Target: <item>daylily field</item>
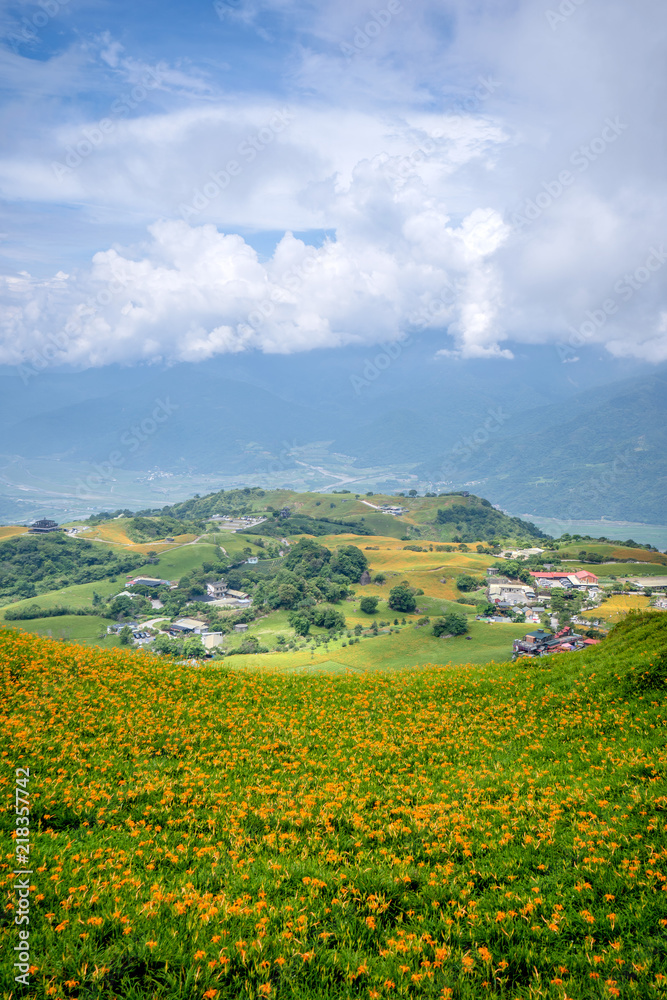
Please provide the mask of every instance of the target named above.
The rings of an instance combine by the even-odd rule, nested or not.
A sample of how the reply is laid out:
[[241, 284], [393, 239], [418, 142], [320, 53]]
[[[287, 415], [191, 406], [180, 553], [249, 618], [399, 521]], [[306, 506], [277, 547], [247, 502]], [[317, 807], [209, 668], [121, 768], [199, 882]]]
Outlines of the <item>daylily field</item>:
[[[248, 669], [188, 668], [147, 655], [69, 645], [15, 631], [0, 632], [3, 693], [2, 738], [2, 998], [226, 998], [484, 998], [658, 998], [667, 993], [667, 730], [664, 707], [667, 666], [667, 614], [630, 615], [601, 646], [574, 657], [352, 675], [288, 675]], [[13, 871], [28, 858], [15, 839], [17, 828], [29, 843], [29, 892], [20, 897]], [[29, 931], [28, 985], [16, 982], [15, 956], [27, 948], [21, 930]], [[29, 839], [14, 803], [29, 798]]]

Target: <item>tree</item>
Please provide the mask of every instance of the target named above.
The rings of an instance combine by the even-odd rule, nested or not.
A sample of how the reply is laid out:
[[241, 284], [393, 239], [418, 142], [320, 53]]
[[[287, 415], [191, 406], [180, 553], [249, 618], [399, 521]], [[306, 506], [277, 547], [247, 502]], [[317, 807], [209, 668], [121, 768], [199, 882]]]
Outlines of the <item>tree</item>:
[[112, 602], [109, 609], [111, 616], [117, 619], [123, 617], [130, 617], [134, 615], [138, 608], [138, 604], [135, 604], [132, 598], [127, 595], [119, 595]]
[[467, 619], [464, 615], [456, 612], [452, 612], [437, 620], [434, 624], [433, 629], [434, 636], [438, 637], [442, 635], [461, 635], [465, 634], [469, 631]]
[[158, 635], [153, 644], [153, 649], [158, 652], [164, 655], [180, 655], [182, 648], [182, 644], [165, 634]]
[[465, 592], [473, 591], [479, 588], [480, 584], [476, 579], [469, 575], [463, 574], [456, 578], [456, 586], [460, 591]]
[[119, 640], [121, 645], [129, 645], [132, 643], [133, 639], [132, 631], [129, 626], [125, 625], [121, 630], [119, 634]]
[[378, 597], [366, 596], [361, 599], [360, 605], [360, 609], [364, 614], [373, 615], [376, 613], [379, 601]]
[[487, 601], [481, 601], [476, 603], [477, 614], [485, 617], [493, 615], [495, 613], [496, 609], [495, 605]]
[[321, 606], [315, 608], [312, 614], [312, 620], [315, 625], [331, 630], [337, 629], [345, 627], [345, 619], [343, 614], [339, 611], [333, 608], [325, 606]]
[[403, 584], [400, 584], [391, 589], [388, 602], [388, 606], [393, 610], [408, 613], [413, 612], [416, 608], [416, 599], [409, 587]]
[[333, 573], [343, 576], [355, 583], [359, 581], [363, 573], [368, 567], [368, 561], [362, 550], [355, 546], [349, 545], [338, 549], [332, 558], [331, 563], [331, 568]]
[[310, 633], [311, 622], [309, 618], [304, 615], [293, 613], [289, 617], [289, 622], [297, 635], [306, 637]]
[[412, 489], [408, 491], [408, 496], [411, 497], [417, 497], [418, 494], [416, 489]]
[[183, 649], [184, 655], [189, 658], [202, 658], [206, 655], [206, 651], [199, 636], [192, 636], [185, 641]]
[[379, 572], [374, 575], [373, 581], [375, 584], [380, 585], [384, 584], [386, 580], [386, 576], [383, 572]]

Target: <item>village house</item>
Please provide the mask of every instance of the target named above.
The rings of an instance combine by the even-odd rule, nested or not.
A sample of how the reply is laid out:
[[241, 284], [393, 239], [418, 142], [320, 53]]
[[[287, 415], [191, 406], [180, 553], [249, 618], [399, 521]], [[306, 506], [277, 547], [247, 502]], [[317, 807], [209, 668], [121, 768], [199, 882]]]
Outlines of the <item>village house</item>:
[[513, 661], [519, 657], [537, 657], [560, 652], [578, 651], [593, 645], [599, 644], [599, 640], [589, 639], [577, 634], [568, 626], [553, 635], [541, 629], [534, 630], [528, 633], [521, 639], [513, 640]]
[[598, 582], [598, 577], [589, 571], [585, 570], [581, 570], [573, 573], [553, 571], [549, 572], [534, 572], [531, 574], [539, 586], [547, 587], [584, 588], [591, 586], [597, 586]]
[[228, 585], [224, 580], [218, 580], [220, 581], [211, 582], [206, 585], [208, 595], [215, 599], [219, 599], [225, 597], [229, 590]]
[[527, 560], [530, 556], [541, 555], [544, 551], [544, 549], [536, 547], [522, 549], [508, 550], [501, 553], [501, 557], [503, 558], [515, 560]]
[[532, 587], [528, 585], [505, 583], [494, 584], [494, 583], [489, 585], [488, 590], [488, 596], [490, 601], [497, 604], [504, 602], [511, 605], [518, 604], [526, 604], [536, 599], [536, 595]]
[[246, 559], [246, 563], [250, 565], [254, 565], [258, 563], [258, 561], [259, 561], [257, 556], [249, 556], [247, 560]]
[[173, 622], [168, 628], [169, 634], [202, 634], [208, 631], [208, 626], [204, 623], [196, 619], [186, 617]]

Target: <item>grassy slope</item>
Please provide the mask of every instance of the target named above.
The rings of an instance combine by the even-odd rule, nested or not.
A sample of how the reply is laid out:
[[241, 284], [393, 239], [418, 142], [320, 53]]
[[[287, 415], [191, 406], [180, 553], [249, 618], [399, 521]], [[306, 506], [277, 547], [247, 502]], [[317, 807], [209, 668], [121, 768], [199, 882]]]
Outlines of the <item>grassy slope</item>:
[[181, 577], [199, 566], [205, 561], [214, 561], [221, 555], [219, 546], [202, 542], [171, 549], [160, 555], [158, 564], [148, 564], [136, 572], [137, 577], [143, 573], [149, 576], [176, 581]]
[[0, 541], [9, 538], [15, 537], [19, 535], [26, 534], [28, 530], [27, 528], [18, 526], [0, 526]]
[[[416, 615], [409, 624], [399, 628], [398, 632], [362, 637], [360, 642], [350, 646], [346, 638], [334, 640], [314, 649], [302, 649], [281, 653], [245, 655], [227, 660], [226, 664], [234, 669], [263, 668], [285, 672], [299, 671], [305, 667], [311, 667], [317, 672], [326, 672], [333, 663], [339, 668], [360, 672], [390, 671], [433, 664], [481, 663], [506, 659], [511, 653], [512, 640], [526, 633], [526, 626], [492, 624], [470, 621], [471, 640], [461, 637], [447, 639], [434, 637], [429, 629], [415, 626]], [[240, 644], [238, 636], [224, 646], [229, 649]], [[358, 615], [365, 625], [369, 625], [369, 617]], [[326, 635], [322, 630], [314, 630], [314, 634]], [[353, 615], [348, 617], [349, 625], [354, 623]], [[292, 631], [278, 628], [288, 636]], [[261, 634], [253, 631], [264, 644]]]
[[54, 617], [15, 622], [10, 623], [22, 631], [41, 636], [50, 636], [55, 639], [62, 639], [87, 645], [101, 645], [107, 647], [114, 644], [109, 637], [103, 636], [109, 624], [109, 620], [94, 616], [86, 616], [67, 615]]
[[[667, 566], [667, 554], [629, 547], [627, 547], [613, 543], [591, 543], [583, 541], [559, 547], [559, 555], [565, 559], [577, 559], [579, 551], [584, 551], [600, 555], [603, 557], [610, 556], [615, 559], [627, 559], [640, 562], [655, 563]], [[591, 565], [592, 572], [596, 572], [595, 566]]]
[[[115, 595], [123, 589], [125, 580], [116, 582], [102, 581], [86, 584], [80, 584], [41, 594], [36, 597], [14, 602], [11, 605], [12, 609], [25, 607], [36, 604], [44, 608], [49, 608], [62, 605], [69, 607], [77, 608], [90, 606], [95, 592], [104, 597]], [[6, 605], [0, 612], [0, 618], [6, 609]]]
[[[606, 644], [573, 658], [343, 677], [193, 670], [143, 655], [87, 650], [0, 632], [4, 715], [0, 723], [18, 765], [30, 767], [32, 854], [40, 860], [32, 876], [30, 995], [135, 1000], [236, 1000], [240, 997], [321, 1000], [404, 997], [473, 1000], [486, 996], [545, 1000], [659, 997], [664, 991], [667, 956], [664, 931], [667, 852], [664, 717], [667, 617], [654, 615], [631, 622]], [[0, 924], [2, 996], [13, 993], [15, 927], [10, 918]], [[13, 830], [13, 774], [4, 772], [0, 822]], [[9, 908], [15, 902], [13, 864], [0, 874]], [[654, 669], [653, 682], [639, 676]]]

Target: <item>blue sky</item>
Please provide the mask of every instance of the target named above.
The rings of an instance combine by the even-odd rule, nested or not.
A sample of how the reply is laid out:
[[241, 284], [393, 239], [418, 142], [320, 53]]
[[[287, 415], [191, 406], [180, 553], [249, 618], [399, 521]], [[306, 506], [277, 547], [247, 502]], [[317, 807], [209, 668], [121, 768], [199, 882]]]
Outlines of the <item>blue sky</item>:
[[667, 360], [665, 118], [665, 7], [655, 0], [631, 10], [623, 0], [478, 0], [384, 0], [373, 6], [353, 0], [331, 4], [270, 0], [134, 4], [46, 0], [6, 5], [0, 15], [3, 143], [0, 164], [2, 211], [0, 247], [0, 363], [17, 364], [48, 351], [53, 363], [84, 367], [118, 363], [193, 361], [252, 349], [280, 353], [381, 342], [423, 332], [435, 339], [439, 350], [465, 358], [512, 357], [520, 344], [555, 342], [565, 363], [577, 364], [578, 352], [600, 344], [612, 355], [656, 362]]

